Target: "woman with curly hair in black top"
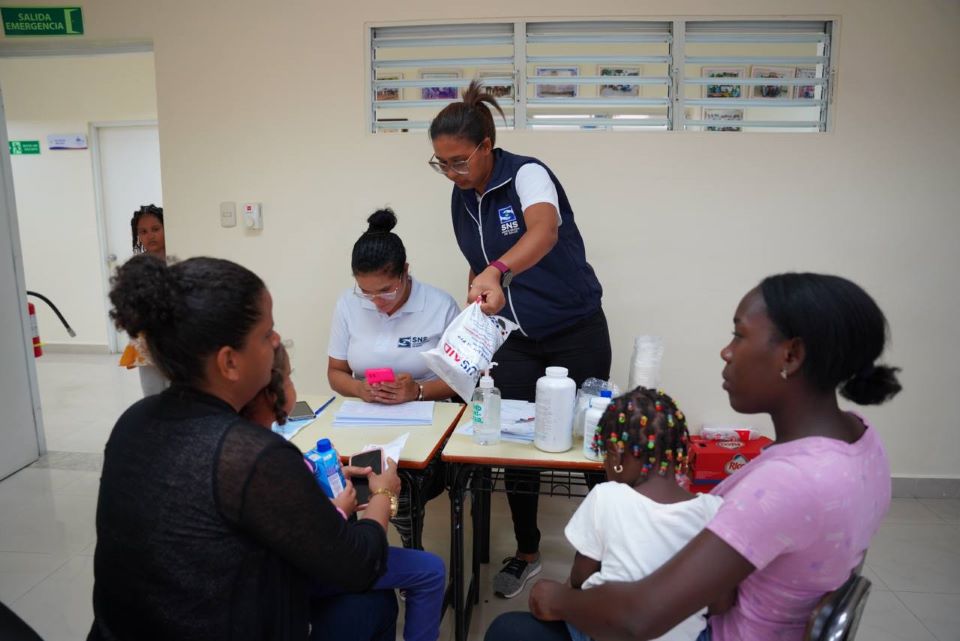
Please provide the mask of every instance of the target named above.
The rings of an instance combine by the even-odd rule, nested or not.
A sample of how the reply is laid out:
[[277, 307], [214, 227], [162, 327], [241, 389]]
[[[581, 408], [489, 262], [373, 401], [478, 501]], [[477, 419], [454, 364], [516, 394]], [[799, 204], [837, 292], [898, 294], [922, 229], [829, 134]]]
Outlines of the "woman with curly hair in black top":
[[270, 380], [274, 352], [280, 340], [273, 327], [271, 297], [260, 277], [232, 262], [210, 258], [194, 258], [169, 266], [152, 255], [138, 255], [118, 269], [110, 295], [114, 322], [132, 335], [143, 335], [157, 368], [173, 383], [168, 390], [135, 403], [118, 419], [106, 446], [97, 510], [97, 545], [95, 554], [94, 621], [88, 639], [267, 640], [324, 639], [344, 634], [334, 617], [354, 608], [365, 614], [347, 618], [351, 638], [379, 639], [394, 638], [396, 605], [391, 594], [344, 595], [341, 609], [333, 603], [319, 603], [312, 622], [305, 577], [320, 578], [351, 593], [366, 592], [383, 572], [387, 551], [386, 528], [390, 512], [390, 494], [400, 491], [395, 468], [369, 477], [371, 489], [385, 491], [372, 497], [364, 518], [352, 523], [343, 520], [309, 473], [297, 447], [237, 414]]

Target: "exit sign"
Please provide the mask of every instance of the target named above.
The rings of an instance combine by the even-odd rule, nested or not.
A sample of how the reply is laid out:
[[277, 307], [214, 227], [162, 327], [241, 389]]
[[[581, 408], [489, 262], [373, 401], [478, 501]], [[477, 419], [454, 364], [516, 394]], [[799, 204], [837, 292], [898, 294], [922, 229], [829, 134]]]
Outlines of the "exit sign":
[[33, 155], [40, 154], [40, 142], [37, 140], [23, 140], [19, 141], [9, 141], [10, 155]]
[[0, 12], [5, 36], [50, 36], [83, 35], [83, 22], [81, 7], [1, 7]]

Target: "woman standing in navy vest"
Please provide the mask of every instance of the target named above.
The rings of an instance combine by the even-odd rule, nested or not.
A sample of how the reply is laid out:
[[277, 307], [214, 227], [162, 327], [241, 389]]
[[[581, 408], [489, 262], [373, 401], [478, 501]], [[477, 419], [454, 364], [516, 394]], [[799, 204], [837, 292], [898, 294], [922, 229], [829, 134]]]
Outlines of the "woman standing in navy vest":
[[[453, 181], [451, 215], [457, 242], [469, 265], [467, 302], [482, 298], [482, 311], [510, 318], [520, 325], [496, 354], [495, 381], [504, 398], [534, 401], [536, 381], [548, 366], [564, 366], [578, 386], [589, 377], [608, 379], [611, 361], [611, 350], [607, 323], [601, 307], [602, 288], [591, 266], [586, 261], [584, 244], [574, 220], [574, 214], [561, 183], [547, 166], [536, 158], [520, 156], [495, 147], [496, 130], [490, 105], [504, 116], [496, 100], [475, 80], [464, 93], [463, 100], [446, 106], [433, 120], [429, 130], [434, 152], [430, 166]], [[494, 593], [507, 599], [519, 594], [527, 580], [541, 571], [537, 514], [539, 474], [507, 469], [507, 491], [518, 548], [494, 579]]]

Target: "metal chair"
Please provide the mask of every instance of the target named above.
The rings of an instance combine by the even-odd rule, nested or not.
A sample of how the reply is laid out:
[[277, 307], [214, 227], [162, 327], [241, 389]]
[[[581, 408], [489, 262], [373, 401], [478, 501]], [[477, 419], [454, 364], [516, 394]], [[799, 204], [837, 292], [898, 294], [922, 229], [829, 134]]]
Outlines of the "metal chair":
[[852, 641], [855, 637], [864, 608], [871, 589], [871, 582], [856, 572], [838, 589], [824, 596], [812, 612], [804, 636], [804, 641]]
[[0, 601], [0, 639], [7, 641], [43, 641], [41, 637], [25, 622], [15, 613]]

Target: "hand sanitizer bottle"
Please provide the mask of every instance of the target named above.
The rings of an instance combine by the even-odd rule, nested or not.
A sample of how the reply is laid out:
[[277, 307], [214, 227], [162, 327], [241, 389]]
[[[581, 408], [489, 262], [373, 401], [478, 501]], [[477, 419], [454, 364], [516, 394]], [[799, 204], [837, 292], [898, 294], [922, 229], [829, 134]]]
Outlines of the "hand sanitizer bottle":
[[[500, 419], [501, 393], [494, 385], [494, 381], [488, 369], [484, 376], [480, 377], [479, 386], [472, 395], [471, 405], [473, 417], [474, 441], [481, 445], [493, 445], [500, 442]], [[495, 364], [491, 363], [491, 368]]]

